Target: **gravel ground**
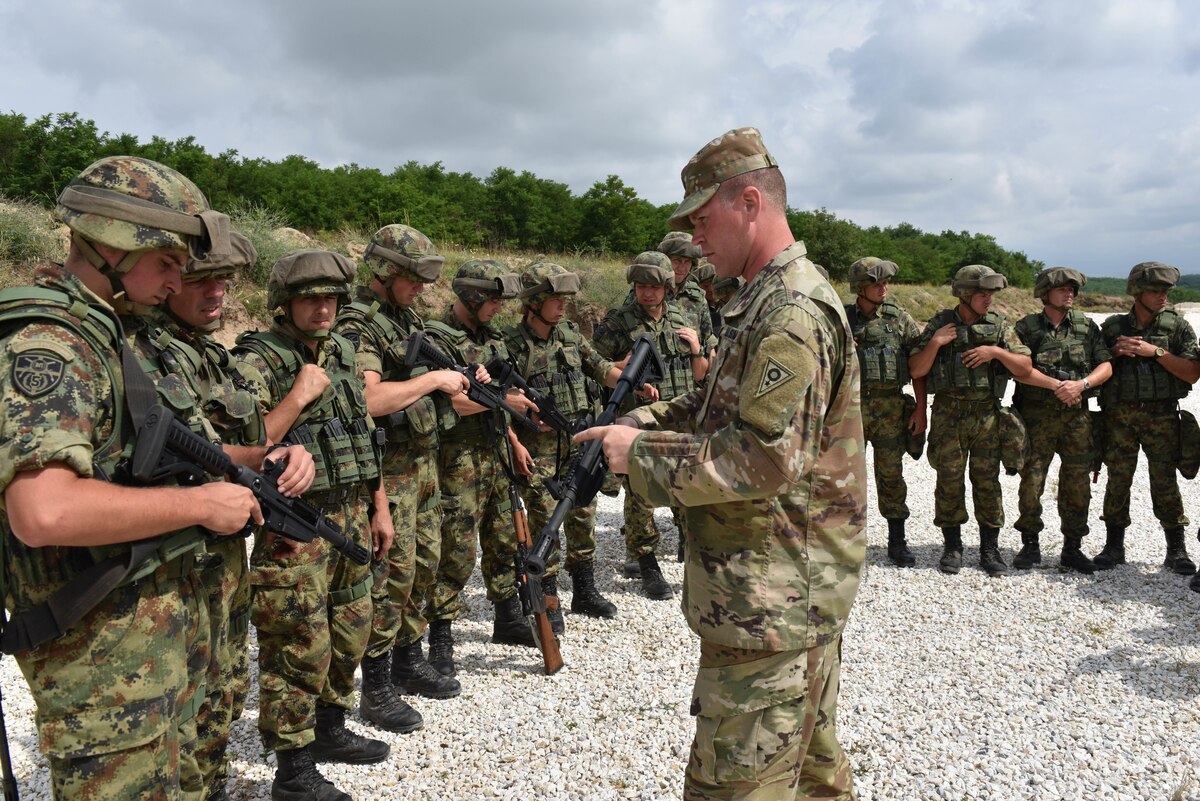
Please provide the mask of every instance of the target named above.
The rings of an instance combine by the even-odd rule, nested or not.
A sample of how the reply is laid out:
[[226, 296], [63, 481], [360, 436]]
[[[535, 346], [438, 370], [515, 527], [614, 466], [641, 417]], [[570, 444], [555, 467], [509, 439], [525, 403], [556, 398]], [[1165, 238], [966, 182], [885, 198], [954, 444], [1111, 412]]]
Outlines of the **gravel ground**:
[[[934, 474], [926, 462], [906, 462], [910, 491], [910, 540], [918, 559], [917, 569], [897, 570], [885, 562], [886, 525], [872, 512], [865, 578], [845, 637], [840, 732], [855, 769], [859, 799], [1200, 799], [1200, 635], [1197, 628], [1200, 599], [1181, 578], [1162, 570], [1163, 540], [1152, 512], [1144, 463], [1134, 484], [1133, 526], [1127, 542], [1129, 565], [1090, 577], [1057, 571], [1057, 512], [1047, 508], [1042, 569], [991, 580], [976, 568], [978, 536], [973, 523], [964, 527], [964, 571], [955, 578], [937, 572], [941, 533], [931, 525]], [[698, 645], [673, 602], [653, 602], [638, 595], [638, 582], [620, 577], [619, 500], [600, 497], [598, 584], [621, 609], [615, 622], [569, 616], [562, 648], [566, 666], [556, 677], [543, 676], [537, 651], [489, 644], [491, 611], [477, 571], [467, 590], [471, 613], [455, 627], [463, 696], [446, 701], [412, 700], [425, 717], [426, 728], [407, 736], [382, 734], [393, 746], [389, 761], [369, 767], [323, 766], [327, 776], [358, 799], [678, 799], [693, 726], [687, 711]], [[24, 798], [48, 798], [45, 761], [37, 754], [30, 699], [13, 659], [3, 659], [0, 677], [15, 768]], [[267, 799], [275, 760], [262, 753], [256, 730], [255, 697], [234, 729], [232, 798]], [[1104, 540], [1099, 514], [1105, 475], [1094, 490], [1087, 552], [1094, 555]], [[658, 511], [664, 554], [673, 554], [676, 536], [668, 512]], [[1017, 477], [1003, 478], [1008, 524], [1016, 519]], [[1182, 482], [1186, 509], [1200, 516], [1195, 482]], [[1007, 561], [1019, 546], [1019, 537], [1009, 526], [1000, 537]], [[665, 555], [663, 570], [678, 591], [683, 568]], [[1200, 396], [1184, 404], [1200, 414]], [[353, 715], [352, 727], [369, 733]]]

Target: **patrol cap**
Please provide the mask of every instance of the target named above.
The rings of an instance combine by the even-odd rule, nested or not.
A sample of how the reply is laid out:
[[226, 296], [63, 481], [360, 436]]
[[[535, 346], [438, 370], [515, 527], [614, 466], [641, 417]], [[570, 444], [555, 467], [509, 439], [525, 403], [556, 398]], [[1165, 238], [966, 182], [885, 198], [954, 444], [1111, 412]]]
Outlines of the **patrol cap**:
[[952, 293], [959, 298], [965, 298], [981, 291], [993, 292], [1007, 287], [1007, 278], [986, 265], [966, 265], [957, 271], [952, 281]]
[[1087, 284], [1087, 277], [1078, 270], [1068, 267], [1046, 268], [1039, 272], [1035, 279], [1033, 294], [1035, 298], [1043, 298], [1052, 289], [1072, 285], [1077, 291]]
[[409, 225], [393, 224], [382, 227], [373, 234], [362, 259], [375, 276], [382, 278], [398, 275], [422, 283], [432, 283], [440, 276], [445, 258], [438, 254], [431, 240], [421, 232]]
[[239, 232], [229, 231], [230, 251], [226, 258], [215, 260], [210, 259], [203, 261], [189, 260], [183, 269], [183, 281], [198, 281], [214, 275], [231, 275], [256, 263], [258, 259], [258, 252], [250, 239]]
[[674, 289], [674, 273], [668, 257], [659, 251], [646, 251], [639, 254], [627, 268], [626, 279], [629, 283], [637, 283], [654, 286], [664, 286], [670, 289]]
[[1138, 263], [1132, 268], [1127, 281], [1126, 295], [1136, 296], [1144, 291], [1156, 291], [1173, 288], [1178, 283], [1180, 276], [1180, 271], [1173, 266], [1155, 261]]
[[287, 254], [277, 261], [273, 267], [268, 282], [268, 308], [281, 307], [296, 297], [319, 295], [348, 295], [351, 281], [356, 271], [354, 263], [345, 255], [318, 249], [305, 249]]
[[479, 303], [491, 299], [508, 299], [517, 297], [522, 288], [519, 276], [509, 271], [507, 267], [498, 261], [487, 259], [471, 259], [460, 265], [451, 287], [462, 300], [472, 303]]
[[894, 262], [881, 259], [877, 257], [869, 256], [858, 259], [850, 265], [848, 276], [848, 281], [852, 288], [858, 289], [867, 284], [890, 281], [898, 272], [898, 266]]
[[731, 130], [710, 142], [694, 155], [680, 173], [686, 197], [669, 218], [668, 223], [675, 230], [689, 230], [692, 226], [688, 217], [704, 206], [715, 194], [723, 181], [748, 172], [778, 166], [776, 161], [763, 144], [760, 132], [751, 126]]
[[526, 266], [520, 276], [522, 288], [518, 296], [522, 301], [542, 296], [559, 296], [575, 295], [581, 291], [581, 284], [578, 274], [570, 272], [560, 265], [554, 263], [539, 261]]
[[669, 257], [684, 258], [696, 262], [704, 255], [700, 246], [693, 244], [691, 234], [683, 231], [671, 231], [660, 243], [657, 249]]

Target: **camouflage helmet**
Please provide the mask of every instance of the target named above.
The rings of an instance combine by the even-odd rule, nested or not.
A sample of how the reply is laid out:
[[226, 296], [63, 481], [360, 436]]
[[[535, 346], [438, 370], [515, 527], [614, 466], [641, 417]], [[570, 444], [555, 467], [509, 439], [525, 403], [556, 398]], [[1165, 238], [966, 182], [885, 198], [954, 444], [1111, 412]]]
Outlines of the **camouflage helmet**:
[[363, 261], [376, 277], [383, 279], [398, 275], [409, 280], [424, 283], [432, 283], [440, 276], [445, 257], [438, 254], [434, 245], [428, 237], [413, 227], [401, 224], [393, 224], [382, 227], [373, 234], [363, 256]]
[[715, 279], [712, 286], [714, 299], [723, 304], [739, 290], [741, 289], [745, 282], [741, 276], [736, 276], [732, 277], [719, 277]]
[[1069, 285], [1073, 286], [1077, 291], [1087, 284], [1087, 278], [1083, 273], [1073, 268], [1065, 267], [1055, 267], [1041, 270], [1036, 276], [1033, 294], [1035, 298], [1044, 298], [1049, 290]]
[[960, 268], [955, 274], [951, 285], [953, 296], [964, 300], [979, 292], [994, 292], [1007, 287], [1007, 278], [986, 265], [968, 265]]
[[243, 269], [254, 265], [258, 259], [258, 252], [249, 238], [236, 231], [229, 231], [231, 251], [226, 258], [218, 260], [209, 259], [204, 261], [190, 260], [183, 269], [183, 280], [200, 280], [212, 275], [231, 275]]
[[557, 264], [543, 261], [538, 261], [525, 266], [520, 275], [522, 289], [518, 295], [524, 306], [528, 307], [544, 299], [555, 296], [569, 296], [577, 294], [581, 289], [581, 283], [578, 274], [569, 271]]
[[268, 282], [268, 309], [284, 308], [291, 299], [304, 296], [325, 295], [349, 296], [351, 282], [357, 271], [354, 262], [344, 255], [319, 249], [306, 249], [290, 253], [279, 259], [273, 267]]
[[1144, 291], [1154, 291], [1173, 288], [1179, 281], [1180, 273], [1177, 268], [1160, 262], [1153, 261], [1140, 263], [1134, 266], [1128, 276], [1126, 294], [1134, 297]]
[[665, 286], [669, 290], [674, 288], [674, 274], [669, 257], [658, 251], [646, 251], [637, 255], [631, 264], [627, 267], [626, 280], [630, 283], [637, 283], [655, 286]]
[[508, 299], [517, 297], [521, 289], [520, 278], [500, 262], [489, 259], [472, 259], [463, 263], [459, 268], [452, 282], [452, 289], [461, 300], [470, 304], [480, 304], [493, 299]]
[[871, 256], [859, 259], [850, 265], [848, 276], [848, 281], [852, 290], [858, 292], [868, 284], [886, 282], [891, 280], [899, 272], [896, 263]]
[[[72, 241], [94, 267], [103, 272], [128, 273], [145, 251], [162, 250], [187, 252], [195, 261], [220, 260], [230, 256], [229, 221], [226, 215], [211, 210], [205, 196], [193, 182], [173, 169], [147, 159], [129, 156], [109, 156], [91, 164], [66, 186], [58, 197], [53, 216], [73, 232]], [[119, 264], [111, 268], [90, 243], [98, 243], [127, 253]]]
[[699, 284], [703, 284], [716, 280], [715, 266], [706, 260], [702, 259], [693, 272], [693, 275]]
[[669, 257], [688, 259], [694, 263], [703, 257], [703, 250], [697, 245], [693, 244], [691, 234], [683, 231], [672, 231], [665, 236], [656, 249]]

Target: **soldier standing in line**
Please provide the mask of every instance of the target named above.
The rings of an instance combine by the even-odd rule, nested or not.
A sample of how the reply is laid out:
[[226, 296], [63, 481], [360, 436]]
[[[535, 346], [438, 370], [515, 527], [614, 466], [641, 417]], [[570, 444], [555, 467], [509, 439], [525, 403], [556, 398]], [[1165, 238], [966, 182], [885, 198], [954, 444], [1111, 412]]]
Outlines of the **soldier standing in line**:
[[[407, 732], [419, 727], [423, 719], [392, 691], [443, 699], [460, 695], [461, 687], [453, 675], [452, 644], [448, 621], [440, 622], [430, 632], [430, 661], [423, 655], [421, 641], [427, 626], [423, 613], [440, 558], [442, 520], [437, 470], [438, 437], [456, 420], [448, 397], [464, 393], [469, 381], [456, 371], [407, 366], [407, 339], [425, 325], [412, 306], [425, 287], [439, 279], [444, 261], [426, 235], [406, 225], [392, 224], [374, 232], [362, 259], [374, 275], [368, 287], [359, 287], [356, 299], [341, 309], [334, 330], [356, 344], [356, 366], [365, 379], [368, 410], [383, 425], [387, 439], [383, 464], [383, 482], [391, 504], [395, 537], [387, 559], [379, 563], [372, 591], [373, 626], [363, 663], [363, 684], [360, 708], [363, 717], [388, 730]], [[430, 662], [448, 665], [450, 675], [443, 675]]]
[[703, 255], [701, 249], [691, 242], [691, 234], [681, 231], [671, 231], [659, 244], [658, 251], [669, 257], [674, 279], [674, 288], [668, 291], [668, 299], [678, 306], [687, 325], [695, 330], [703, 346], [702, 351], [709, 360], [717, 344], [706, 295], [695, 272], [697, 266]]
[[1185, 548], [1184, 529], [1188, 525], [1176, 477], [1179, 443], [1179, 400], [1185, 397], [1200, 376], [1200, 359], [1195, 332], [1185, 318], [1167, 307], [1167, 293], [1179, 282], [1179, 269], [1159, 262], [1145, 262], [1134, 265], [1127, 279], [1127, 293], [1135, 299], [1130, 313], [1109, 316], [1100, 327], [1103, 338], [1112, 355], [1112, 377], [1099, 396], [1107, 430], [1105, 459], [1108, 475], [1103, 508], [1107, 536], [1105, 546], [1093, 561], [1103, 571], [1125, 563], [1124, 537], [1130, 522], [1130, 492], [1140, 447], [1147, 455], [1153, 512], [1164, 531], [1166, 543], [1165, 567], [1180, 575], [1191, 575], [1197, 571]]
[[700, 637], [700, 656], [691, 709], [697, 724], [684, 784], [684, 799], [853, 798], [851, 766], [836, 737], [841, 638], [858, 585], [865, 551], [865, 456], [858, 397], [858, 365], [841, 301], [809, 261], [787, 225], [784, 179], [754, 128], [728, 132], [702, 149], [682, 171], [686, 197], [671, 219], [673, 226], [694, 226], [696, 239], [722, 275], [743, 275], [749, 283], [724, 311], [726, 330], [707, 388], [632, 411], [619, 425], [584, 431], [577, 440], [603, 439], [609, 465], [654, 504], [684, 506], [688, 533], [683, 606], [689, 624]]
[[855, 302], [844, 307], [854, 337], [861, 369], [862, 413], [865, 439], [874, 449], [874, 473], [879, 511], [888, 523], [888, 559], [898, 567], [913, 567], [916, 561], [907, 545], [905, 527], [909, 512], [906, 502], [907, 492], [902, 463], [906, 437], [922, 435], [926, 427], [926, 395], [924, 379], [912, 380], [916, 402], [902, 390], [909, 383], [908, 356], [920, 338], [920, 330], [911, 316], [887, 297], [890, 280], [898, 273], [898, 265], [872, 256], [854, 261], [849, 270], [849, 285], [856, 294]]
[[1095, 573], [1096, 565], [1081, 551], [1082, 538], [1088, 534], [1088, 515], [1091, 493], [1088, 475], [1093, 456], [1091, 416], [1086, 399], [1112, 375], [1111, 356], [1095, 323], [1072, 307], [1079, 290], [1086, 284], [1086, 276], [1076, 269], [1060, 267], [1041, 270], [1036, 278], [1033, 294], [1043, 302], [1043, 311], [1023, 317], [1015, 326], [1016, 334], [1032, 353], [1033, 371], [1018, 382], [1014, 402], [1027, 427], [1028, 445], [1019, 488], [1019, 517], [1014, 527], [1021, 533], [1022, 548], [1012, 561], [1015, 569], [1028, 569], [1041, 562], [1039, 535], [1043, 528], [1041, 499], [1051, 461], [1056, 453], [1060, 458], [1057, 499], [1063, 539], [1060, 561], [1062, 568], [1085, 574]]
[[926, 378], [926, 390], [935, 396], [928, 445], [929, 461], [938, 474], [935, 495], [935, 525], [942, 529], [945, 547], [938, 566], [943, 573], [956, 574], [961, 570], [962, 552], [961, 525], [967, 521], [964, 474], [969, 460], [976, 519], [980, 530], [980, 567], [993, 577], [1007, 574], [1007, 566], [1000, 555], [998, 541], [1004, 517], [999, 479], [1001, 407], [1009, 373], [1019, 378], [1027, 376], [1032, 368], [1028, 348], [1021, 343], [1003, 315], [990, 310], [993, 294], [1007, 286], [1007, 278], [984, 265], [967, 265], [957, 271], [952, 282], [952, 293], [960, 300], [956, 308], [942, 310], [929, 321], [908, 362], [912, 379]]
[[[262, 515], [249, 489], [219, 481], [191, 487], [134, 487], [111, 483], [121, 458], [132, 450], [138, 433], [130, 420], [145, 401], [128, 400], [127, 382], [145, 389], [149, 379], [125, 370], [139, 370], [116, 313], [130, 321], [181, 288], [181, 270], [189, 257], [222, 256], [228, 252], [227, 218], [209, 210], [205, 197], [190, 180], [160, 163], [116, 155], [91, 164], [60, 194], [54, 215], [72, 231], [66, 263], [40, 267], [36, 287], [16, 287], [0, 293], [0, 350], [4, 382], [0, 387], [3, 509], [0, 525], [5, 541], [8, 620], [0, 647], [16, 656], [36, 704], [39, 747], [49, 761], [51, 791], [56, 799], [180, 799], [181, 740], [195, 734], [184, 723], [191, 696], [204, 681], [194, 659], [208, 636], [204, 588], [194, 566], [207, 532], [232, 535]], [[106, 569], [130, 564], [132, 543], [164, 535], [157, 551], [121, 574]], [[88, 608], [78, 608], [80, 585], [89, 585], [97, 598]]]
[[[709, 367], [709, 355], [695, 328], [688, 326], [678, 306], [666, 298], [675, 278], [668, 258], [658, 251], [647, 251], [638, 255], [628, 267], [626, 277], [634, 288], [636, 302], [611, 310], [595, 333], [596, 350], [604, 357], [623, 365], [636, 339], [643, 333], [651, 334], [667, 368], [667, 374], [657, 387], [660, 399], [669, 400], [690, 392], [704, 379]], [[637, 571], [627, 571], [625, 575], [640, 575], [643, 591], [650, 599], [663, 600], [673, 597], [671, 587], [663, 576], [655, 555], [660, 536], [654, 524], [652, 505], [632, 491], [626, 479], [623, 530], [626, 543], [627, 559], [636, 559]], [[646, 401], [632, 398], [621, 411], [626, 412]]]
[[[257, 540], [251, 556], [252, 616], [259, 642], [259, 731], [266, 749], [276, 752], [277, 766], [271, 791], [274, 801], [348, 801], [349, 797], [321, 775], [314, 763], [324, 761], [363, 764], [386, 760], [390, 750], [385, 742], [359, 736], [345, 727], [345, 712], [353, 706], [354, 676], [371, 634], [371, 567], [356, 564], [333, 549], [325, 539], [293, 544], [269, 534]], [[379, 478], [378, 444], [349, 341], [331, 331], [340, 302], [347, 298], [355, 264], [340, 254], [318, 250], [301, 250], [284, 256], [274, 265], [268, 283], [268, 308], [280, 310], [269, 330], [240, 336], [235, 354], [259, 372], [267, 384], [261, 391], [269, 399], [266, 425], [270, 439], [303, 445], [313, 455], [317, 476], [304, 499], [329, 515], [349, 540], [373, 551], [376, 560], [385, 557], [394, 538], [388, 500]]]
[[[481, 564], [488, 599], [494, 606], [493, 643], [536, 646], [533, 633], [521, 609], [513, 566], [517, 547], [501, 451], [504, 446], [496, 437], [507, 436], [513, 448], [514, 468], [520, 475], [531, 476], [532, 458], [501, 416], [503, 412], [489, 410], [459, 394], [451, 399], [460, 420], [443, 436], [438, 458], [443, 511], [442, 552], [426, 618], [435, 626], [448, 625], [466, 611], [461, 594], [474, 568], [477, 538], [482, 551]], [[469, 260], [460, 266], [451, 284], [457, 298], [440, 320], [427, 322], [426, 332], [444, 354], [462, 366], [483, 365], [497, 357], [508, 361], [508, 354], [501, 333], [489, 324], [506, 299], [514, 298], [520, 290], [519, 277], [495, 260]], [[513, 393], [508, 398], [513, 408], [522, 413], [535, 408], [523, 395]]]

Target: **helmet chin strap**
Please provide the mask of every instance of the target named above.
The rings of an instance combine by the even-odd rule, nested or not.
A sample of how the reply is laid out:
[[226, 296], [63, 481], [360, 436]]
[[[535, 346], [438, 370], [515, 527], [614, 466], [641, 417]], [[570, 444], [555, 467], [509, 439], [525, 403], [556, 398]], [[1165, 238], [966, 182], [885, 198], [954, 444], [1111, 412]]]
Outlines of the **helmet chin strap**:
[[119, 316], [143, 316], [149, 313], [153, 307], [148, 305], [135, 302], [128, 298], [123, 283], [123, 276], [131, 271], [143, 253], [136, 251], [127, 251], [116, 266], [111, 265], [88, 240], [76, 233], [72, 233], [72, 242], [88, 262], [109, 281], [112, 291], [112, 306]]
[[224, 321], [223, 316], [219, 316], [211, 322], [200, 325], [194, 325], [183, 319], [172, 309], [169, 302], [162, 303], [162, 310], [169, 318], [173, 320], [185, 331], [196, 333], [207, 334], [217, 332], [222, 326]]

